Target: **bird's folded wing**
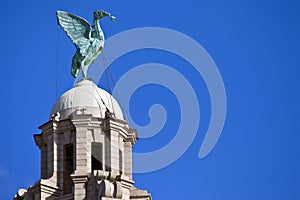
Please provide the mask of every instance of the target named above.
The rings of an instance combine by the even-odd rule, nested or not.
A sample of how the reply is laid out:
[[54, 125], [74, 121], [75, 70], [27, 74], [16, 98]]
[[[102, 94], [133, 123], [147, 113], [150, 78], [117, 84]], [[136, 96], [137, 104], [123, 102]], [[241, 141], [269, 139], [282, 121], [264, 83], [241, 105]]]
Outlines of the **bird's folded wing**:
[[84, 56], [95, 53], [96, 52], [100, 53], [103, 48], [104, 42], [96, 38], [92, 38], [88, 40], [89, 39], [81, 38], [83, 39], [79, 40], [80, 52], [82, 56]]
[[85, 56], [89, 54], [91, 50], [90, 48], [92, 47], [89, 39], [83, 38], [82, 38], [78, 41], [78, 45], [80, 48], [80, 52], [82, 56]]
[[75, 45], [76, 47], [80, 49], [81, 47], [85, 42], [82, 42], [86, 39], [89, 40], [91, 33], [91, 27], [89, 23], [84, 19], [75, 15], [62, 11], [56, 11], [58, 23], [60, 25]]

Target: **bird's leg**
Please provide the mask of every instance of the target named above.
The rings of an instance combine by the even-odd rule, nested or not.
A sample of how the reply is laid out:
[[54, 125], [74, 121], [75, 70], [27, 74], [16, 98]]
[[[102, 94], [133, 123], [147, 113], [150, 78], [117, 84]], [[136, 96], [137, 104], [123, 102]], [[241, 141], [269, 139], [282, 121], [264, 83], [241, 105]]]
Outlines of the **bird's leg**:
[[84, 71], [82, 67], [82, 75], [83, 79], [86, 79], [86, 74], [85, 69]]
[[82, 62], [81, 65], [82, 75], [83, 79], [86, 79], [87, 70], [87, 66], [84, 66], [84, 62]]

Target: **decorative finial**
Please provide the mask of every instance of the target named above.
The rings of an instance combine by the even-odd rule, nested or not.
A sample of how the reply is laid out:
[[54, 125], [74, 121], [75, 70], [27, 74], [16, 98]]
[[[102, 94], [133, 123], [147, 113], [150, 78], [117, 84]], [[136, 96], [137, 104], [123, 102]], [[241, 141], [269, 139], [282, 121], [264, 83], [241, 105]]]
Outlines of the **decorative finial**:
[[86, 78], [88, 66], [94, 63], [94, 61], [97, 57], [102, 51], [104, 47], [104, 40], [105, 42], [104, 34], [101, 28], [99, 23], [100, 19], [105, 17], [109, 17], [114, 23], [116, 18], [109, 13], [102, 10], [94, 12], [94, 26], [92, 26], [84, 19], [80, 17], [67, 12], [61, 11], [56, 12], [58, 23], [63, 29], [74, 44], [77, 50], [72, 60], [72, 64], [71, 73], [75, 79], [78, 75], [81, 68], [82, 72], [82, 75], [85, 80]]

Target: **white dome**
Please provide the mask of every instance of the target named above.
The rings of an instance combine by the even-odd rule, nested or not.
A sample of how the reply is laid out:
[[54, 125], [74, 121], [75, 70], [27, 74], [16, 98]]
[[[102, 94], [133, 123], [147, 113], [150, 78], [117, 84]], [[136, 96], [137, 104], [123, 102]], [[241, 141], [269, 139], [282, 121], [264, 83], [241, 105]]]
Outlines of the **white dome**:
[[95, 117], [105, 118], [106, 106], [110, 112], [114, 113], [116, 118], [124, 120], [123, 115], [121, 108], [115, 99], [109, 93], [102, 89], [97, 87], [92, 81], [88, 80], [82, 80], [77, 83], [74, 87], [63, 94], [56, 102], [52, 108], [50, 115], [51, 116], [55, 115], [58, 111], [60, 114], [60, 119], [66, 119], [74, 112], [78, 109], [85, 109], [85, 114], [91, 114]]

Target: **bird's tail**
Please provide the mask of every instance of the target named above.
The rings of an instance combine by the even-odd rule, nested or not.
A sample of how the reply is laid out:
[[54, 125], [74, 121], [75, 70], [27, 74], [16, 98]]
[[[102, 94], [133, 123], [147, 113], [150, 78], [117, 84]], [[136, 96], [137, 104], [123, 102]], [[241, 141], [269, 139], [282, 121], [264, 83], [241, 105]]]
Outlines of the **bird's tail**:
[[80, 65], [79, 68], [77, 63], [75, 63], [75, 66], [73, 61], [71, 71], [71, 75], [75, 78], [77, 78], [78, 75], [80, 70]]
[[79, 61], [78, 62], [78, 58], [77, 60], [75, 55], [72, 60], [71, 75], [75, 78], [77, 78], [78, 75], [80, 70], [81, 65]]
[[72, 62], [71, 73], [74, 78], [77, 78], [78, 74], [79, 74], [81, 66], [81, 63], [84, 58], [85, 57], [81, 56], [80, 52], [78, 49], [77, 51], [73, 57]]

